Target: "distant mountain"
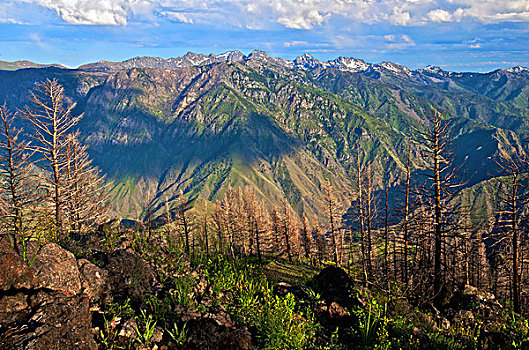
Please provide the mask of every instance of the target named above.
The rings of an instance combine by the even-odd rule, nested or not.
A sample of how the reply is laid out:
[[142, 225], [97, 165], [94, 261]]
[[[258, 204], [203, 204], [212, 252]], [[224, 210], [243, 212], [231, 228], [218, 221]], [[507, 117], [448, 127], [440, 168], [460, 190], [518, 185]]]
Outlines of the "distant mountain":
[[[150, 202], [161, 211], [165, 202], [172, 202], [181, 191], [192, 199], [213, 200], [220, 197], [228, 186], [251, 185], [270, 206], [278, 204], [284, 196], [296, 211], [314, 215], [323, 213], [323, 185], [327, 178], [339, 190], [340, 203], [351, 201], [354, 185], [352, 174], [359, 151], [362, 163], [371, 164], [378, 189], [384, 182], [397, 187], [403, 172], [407, 141], [413, 126], [422, 123], [433, 107], [451, 116], [456, 162], [463, 165], [463, 174], [468, 186], [487, 180], [499, 174], [495, 162], [500, 150], [510, 149], [522, 152], [529, 129], [528, 78], [527, 69], [518, 67], [486, 73], [466, 73], [448, 72], [435, 67], [414, 70], [389, 62], [372, 64], [353, 58], [343, 58], [322, 62], [307, 54], [290, 61], [271, 57], [265, 51], [255, 51], [246, 56], [236, 50], [219, 55], [204, 55], [189, 53], [182, 57], [167, 59], [143, 57], [120, 62], [100, 62], [83, 66], [75, 70], [53, 68], [20, 70], [15, 72], [0, 71], [0, 102], [6, 101], [10, 108], [21, 107], [27, 100], [27, 91], [36, 81], [55, 77], [64, 86], [69, 100], [78, 102], [76, 113], [85, 113], [84, 118], [79, 126], [95, 162], [113, 182], [113, 196], [116, 212], [123, 216], [138, 217]], [[423, 166], [419, 147], [415, 144], [412, 156], [413, 168], [419, 175]]]
[[42, 68], [51, 67], [64, 68], [66, 69], [68, 67], [58, 64], [40, 64], [29, 61], [22, 60], [20, 61], [9, 62], [5, 61], [0, 61], [0, 70], [14, 71], [15, 70], [29, 68]]
[[244, 59], [245, 56], [239, 51], [230, 51], [217, 56], [213, 54], [206, 55], [189, 52], [182, 57], [164, 59], [156, 57], [135, 57], [122, 62], [116, 62], [102, 61], [83, 65], [77, 68], [80, 70], [91, 71], [112, 71], [136, 68], [152, 68], [175, 69], [186, 67], [207, 65], [224, 61], [238, 61]]

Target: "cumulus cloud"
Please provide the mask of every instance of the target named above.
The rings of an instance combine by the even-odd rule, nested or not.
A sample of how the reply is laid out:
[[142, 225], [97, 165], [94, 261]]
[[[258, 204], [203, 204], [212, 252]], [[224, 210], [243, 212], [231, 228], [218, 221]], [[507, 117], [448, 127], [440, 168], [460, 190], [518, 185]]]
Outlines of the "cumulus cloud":
[[55, 11], [65, 21], [72, 24], [87, 25], [126, 25], [130, 15], [143, 12], [145, 15], [152, 7], [153, 3], [148, 0], [18, 0], [22, 2], [34, 3]]
[[439, 23], [444, 22], [449, 22], [453, 21], [453, 17], [452, 13], [446, 10], [442, 9], [436, 9], [427, 13], [427, 16], [430, 21]]
[[154, 12], [170, 19], [185, 23], [209, 22], [215, 24], [221, 14], [226, 22], [233, 23], [246, 27], [263, 28], [265, 24], [277, 23], [287, 28], [307, 30], [323, 24], [334, 17], [338, 17], [356, 22], [366, 23], [387, 22], [400, 26], [419, 25], [429, 22], [438, 23], [459, 21], [468, 18], [484, 22], [519, 21], [529, 21], [529, 1], [525, 0], [351, 0], [11, 0], [17, 2], [31, 2], [53, 10], [65, 21], [74, 24], [126, 25], [132, 16], [154, 18]]
[[491, 1], [469, 0], [450, 0], [451, 3], [460, 6], [454, 13], [457, 16], [474, 18], [485, 23], [509, 21], [529, 21], [529, 2], [526, 0], [507, 0]]

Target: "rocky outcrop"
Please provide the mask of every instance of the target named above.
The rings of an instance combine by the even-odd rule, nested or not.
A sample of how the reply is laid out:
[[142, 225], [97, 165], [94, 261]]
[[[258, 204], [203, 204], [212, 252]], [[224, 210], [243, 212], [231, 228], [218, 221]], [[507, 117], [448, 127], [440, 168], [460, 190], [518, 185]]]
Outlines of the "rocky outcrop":
[[32, 270], [25, 264], [23, 260], [12, 248], [8, 238], [4, 236], [5, 237], [0, 237], [0, 292], [4, 292], [13, 289], [30, 288], [33, 283], [34, 275]]
[[28, 267], [20, 256], [14, 252], [7, 239], [3, 236], [0, 240], [0, 273], [2, 277], [0, 281], [0, 349], [96, 349], [97, 347], [91, 332], [91, 315], [89, 311], [89, 297], [82, 293], [82, 288], [80, 274], [75, 257], [70, 253], [56, 244], [51, 243], [43, 246], [37, 255], [33, 267]]

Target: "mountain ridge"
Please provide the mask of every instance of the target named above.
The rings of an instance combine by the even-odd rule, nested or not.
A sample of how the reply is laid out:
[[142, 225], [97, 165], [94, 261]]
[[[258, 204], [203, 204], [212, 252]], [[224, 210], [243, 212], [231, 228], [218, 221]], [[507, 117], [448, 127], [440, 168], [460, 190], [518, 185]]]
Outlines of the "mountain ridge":
[[[407, 71], [403, 67], [386, 62], [358, 73], [322, 65], [306, 54], [297, 64], [315, 68], [302, 70], [281, 59], [271, 58], [265, 51], [256, 51], [246, 60], [236, 52], [227, 53], [219, 62], [175, 69], [142, 67], [116, 70], [25, 69], [13, 72], [0, 71], [0, 99], [14, 109], [22, 107], [34, 82], [53, 77], [65, 86], [67, 101], [78, 101], [76, 112], [86, 114], [79, 126], [83, 140], [89, 144], [94, 161], [113, 183], [112, 197], [119, 216], [141, 217], [149, 204], [162, 210], [165, 203], [173, 201], [182, 192], [191, 199], [213, 200], [222, 195], [228, 186], [253, 186], [269, 206], [277, 205], [284, 196], [296, 212], [314, 215], [324, 212], [324, 185], [327, 180], [341, 191], [338, 196], [343, 204], [354, 198], [354, 180], [352, 173], [359, 155], [363, 164], [371, 164], [376, 189], [388, 184], [396, 188], [403, 173], [407, 140], [413, 126], [424, 122], [432, 107], [452, 116], [458, 162], [465, 162], [471, 186], [494, 176], [499, 172], [494, 162], [501, 148], [517, 148], [527, 133], [529, 120], [529, 107], [523, 102], [528, 81], [517, 73], [499, 71], [488, 75], [447, 75], [434, 68], [424, 72]], [[418, 146], [414, 144], [412, 154], [413, 171], [417, 172], [423, 167]], [[187, 61], [204, 62], [204, 57], [187, 54]], [[342, 60], [337, 63], [362, 66], [362, 62]], [[471, 79], [477, 77], [481, 83], [473, 85]], [[495, 73], [505, 80], [498, 84]]]

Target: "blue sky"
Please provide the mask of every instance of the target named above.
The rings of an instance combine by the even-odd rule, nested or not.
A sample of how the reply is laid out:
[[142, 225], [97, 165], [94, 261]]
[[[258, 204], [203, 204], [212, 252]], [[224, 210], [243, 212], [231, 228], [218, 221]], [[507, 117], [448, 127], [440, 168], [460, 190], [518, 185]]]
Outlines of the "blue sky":
[[254, 49], [264, 49], [272, 55], [290, 59], [307, 52], [319, 59], [326, 60], [342, 56], [359, 58], [374, 63], [390, 61], [414, 68], [420, 68], [430, 64], [456, 71], [487, 71], [519, 65], [529, 66], [529, 0], [265, 0], [0, 0], [0, 60], [11, 61], [24, 59], [42, 63], [60, 63], [72, 67], [100, 60], [120, 61], [136, 56], [157, 56], [166, 58], [180, 56], [189, 51], [200, 53], [219, 53], [236, 49], [248, 54]]

